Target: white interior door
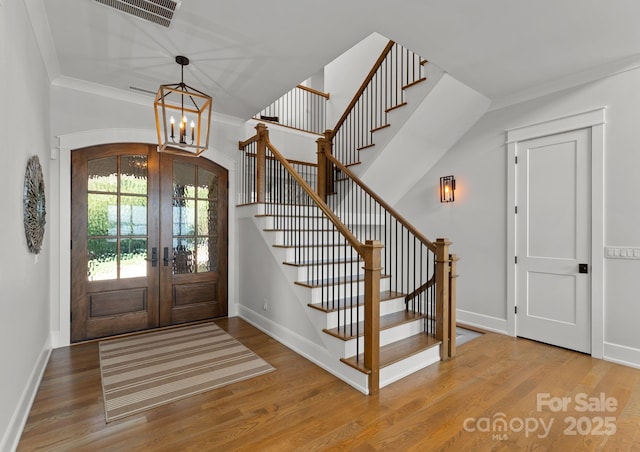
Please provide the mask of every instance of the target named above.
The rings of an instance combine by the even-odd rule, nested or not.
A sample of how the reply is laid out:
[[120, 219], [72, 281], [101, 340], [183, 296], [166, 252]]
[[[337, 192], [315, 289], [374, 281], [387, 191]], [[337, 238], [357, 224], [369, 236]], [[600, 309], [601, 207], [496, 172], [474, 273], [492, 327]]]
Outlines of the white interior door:
[[587, 353], [591, 353], [591, 319], [590, 276], [579, 264], [587, 264], [586, 271], [590, 270], [590, 167], [591, 145], [590, 128], [519, 142], [517, 146], [516, 185], [517, 212], [516, 217], [516, 332], [519, 336]]

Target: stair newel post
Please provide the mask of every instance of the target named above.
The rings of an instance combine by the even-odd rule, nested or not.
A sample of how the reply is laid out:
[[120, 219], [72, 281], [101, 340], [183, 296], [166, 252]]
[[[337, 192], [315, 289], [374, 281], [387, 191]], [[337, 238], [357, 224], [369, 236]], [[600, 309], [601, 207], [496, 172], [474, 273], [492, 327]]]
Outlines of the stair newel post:
[[450, 341], [449, 339], [448, 357], [455, 357], [456, 353], [456, 280], [458, 276], [457, 271], [457, 262], [459, 259], [456, 254], [449, 255], [450, 263], [449, 286], [449, 304], [448, 302]]
[[376, 394], [379, 390], [380, 358], [380, 289], [381, 267], [381, 251], [384, 246], [380, 241], [367, 240], [363, 246], [364, 254], [364, 298], [365, 302], [364, 311], [364, 362], [365, 368], [369, 370], [369, 394]]
[[[318, 193], [325, 202], [327, 194], [333, 193], [333, 166], [327, 157], [332, 154], [332, 144], [333, 130], [327, 129], [324, 133], [324, 137], [317, 140], [318, 144], [318, 186], [319, 188]], [[322, 187], [322, 195], [320, 191], [320, 186]]]
[[322, 201], [326, 202], [327, 188], [327, 171], [328, 163], [325, 152], [327, 141], [325, 133], [325, 136], [316, 140], [317, 146], [317, 162], [318, 166], [317, 173], [317, 185], [316, 189], [317, 193], [322, 200]]
[[255, 126], [257, 133], [256, 178], [256, 194], [257, 196], [256, 203], [264, 203], [266, 198], [266, 149], [269, 138], [269, 133], [265, 123], [259, 123]]
[[450, 313], [449, 309], [450, 295], [450, 268], [449, 247], [452, 243], [443, 238], [438, 238], [434, 243], [436, 247], [436, 254], [435, 258], [436, 266], [436, 339], [441, 341], [441, 360], [445, 361], [449, 359], [451, 335]]

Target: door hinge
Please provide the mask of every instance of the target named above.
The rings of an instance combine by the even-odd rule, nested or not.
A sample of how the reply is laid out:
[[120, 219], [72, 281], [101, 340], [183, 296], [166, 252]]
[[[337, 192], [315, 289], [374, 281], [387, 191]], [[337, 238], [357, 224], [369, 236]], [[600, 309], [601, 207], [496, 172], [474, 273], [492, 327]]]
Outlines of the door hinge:
[[74, 321], [73, 320], [73, 312], [70, 311], [70, 322]]
[[72, 249], [72, 240], [70, 240], [70, 249]]
[[518, 208], [519, 207], [515, 206], [515, 214], [519, 213], [518, 212]]
[[518, 164], [518, 158], [519, 157], [515, 156], [515, 164]]
[[518, 262], [518, 259], [516, 255], [515, 257], [515, 264], [519, 263]]
[[518, 309], [516, 305], [514, 310], [515, 314], [517, 314]]

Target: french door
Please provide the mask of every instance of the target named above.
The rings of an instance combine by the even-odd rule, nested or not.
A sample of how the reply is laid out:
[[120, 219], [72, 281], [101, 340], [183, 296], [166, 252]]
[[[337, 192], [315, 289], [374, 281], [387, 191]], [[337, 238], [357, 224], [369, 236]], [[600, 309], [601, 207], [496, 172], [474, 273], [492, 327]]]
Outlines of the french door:
[[228, 208], [227, 173], [225, 169], [206, 159], [158, 153], [154, 145], [132, 144], [110, 144], [72, 151], [71, 286], [71, 342], [217, 317], [227, 315], [227, 216]]

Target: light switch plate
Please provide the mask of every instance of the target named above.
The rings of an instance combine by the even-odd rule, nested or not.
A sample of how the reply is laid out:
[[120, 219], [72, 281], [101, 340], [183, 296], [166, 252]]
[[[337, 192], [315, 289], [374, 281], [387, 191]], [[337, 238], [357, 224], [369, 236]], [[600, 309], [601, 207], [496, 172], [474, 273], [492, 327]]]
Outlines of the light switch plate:
[[627, 259], [640, 260], [640, 247], [618, 246], [605, 246], [605, 258], [622, 259]]

